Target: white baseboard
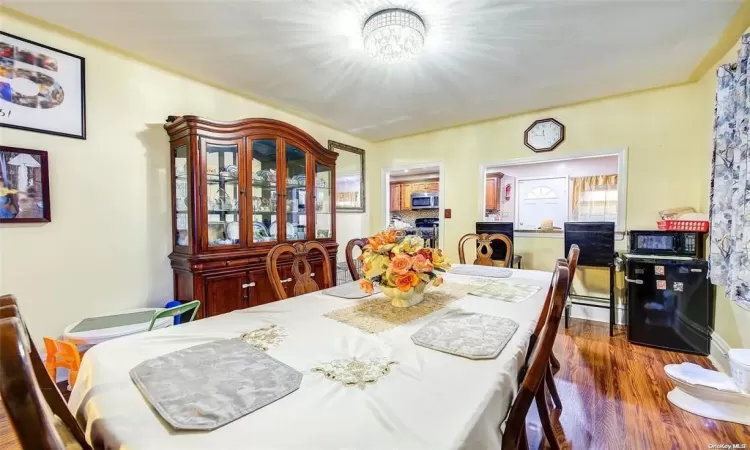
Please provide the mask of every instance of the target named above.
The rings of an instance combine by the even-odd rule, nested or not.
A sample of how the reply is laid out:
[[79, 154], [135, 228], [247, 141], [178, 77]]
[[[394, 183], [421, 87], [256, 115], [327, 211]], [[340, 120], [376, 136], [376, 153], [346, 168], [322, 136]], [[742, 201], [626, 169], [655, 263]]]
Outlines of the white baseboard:
[[721, 336], [714, 331], [711, 336], [711, 345], [709, 359], [711, 361], [715, 368], [724, 373], [731, 376], [731, 374], [728, 356], [729, 346]]
[[[609, 309], [602, 308], [585, 305], [573, 304], [570, 311], [570, 317], [580, 319], [609, 323], [610, 312]], [[619, 325], [625, 325], [625, 310], [622, 305], [618, 305], [616, 309], [615, 319], [615, 323]]]

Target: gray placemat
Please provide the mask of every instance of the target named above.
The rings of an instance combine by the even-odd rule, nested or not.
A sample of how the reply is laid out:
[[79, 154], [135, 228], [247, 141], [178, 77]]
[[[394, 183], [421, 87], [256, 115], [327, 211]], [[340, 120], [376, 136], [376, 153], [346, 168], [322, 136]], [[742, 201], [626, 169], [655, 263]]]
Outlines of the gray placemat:
[[374, 290], [373, 294], [369, 294], [361, 290], [357, 282], [351, 282], [323, 290], [322, 293], [328, 295], [341, 298], [352, 299], [360, 299], [382, 292], [378, 286], [374, 286]]
[[133, 325], [141, 323], [149, 323], [158, 310], [150, 310], [148, 311], [141, 311], [96, 317], [88, 318], [84, 319], [71, 329], [69, 333], [74, 333], [81, 332]]
[[431, 322], [420, 329], [410, 337], [416, 345], [471, 359], [495, 359], [507, 344], [518, 328], [518, 324], [511, 319], [483, 314], [458, 311]]
[[130, 371], [131, 378], [146, 399], [167, 423], [180, 430], [213, 430], [280, 399], [298, 389], [302, 378], [302, 374], [254, 347], [238, 339], [229, 339], [210, 342], [170, 353], [141, 363]]
[[463, 266], [458, 266], [451, 269], [450, 273], [454, 274], [496, 278], [507, 278], [512, 275], [512, 271], [504, 268], [488, 266], [474, 265], [467, 265]]
[[495, 281], [473, 290], [468, 294], [476, 296], [509, 302], [520, 302], [525, 300], [540, 290], [541, 287], [534, 285], [529, 285], [505, 282], [503, 281]]

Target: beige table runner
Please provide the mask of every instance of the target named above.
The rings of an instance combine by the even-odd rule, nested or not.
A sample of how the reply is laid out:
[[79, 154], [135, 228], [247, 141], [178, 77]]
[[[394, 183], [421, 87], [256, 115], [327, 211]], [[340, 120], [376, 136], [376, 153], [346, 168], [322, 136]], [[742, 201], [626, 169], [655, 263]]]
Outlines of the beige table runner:
[[469, 279], [469, 283], [465, 284], [454, 282], [447, 283], [437, 288], [429, 287], [424, 293], [424, 300], [418, 304], [410, 307], [393, 307], [390, 299], [383, 294], [378, 295], [371, 299], [365, 300], [357, 305], [332, 311], [323, 316], [357, 328], [368, 333], [380, 333], [421, 318], [442, 309], [448, 304], [465, 296], [472, 290], [486, 284], [486, 280]]

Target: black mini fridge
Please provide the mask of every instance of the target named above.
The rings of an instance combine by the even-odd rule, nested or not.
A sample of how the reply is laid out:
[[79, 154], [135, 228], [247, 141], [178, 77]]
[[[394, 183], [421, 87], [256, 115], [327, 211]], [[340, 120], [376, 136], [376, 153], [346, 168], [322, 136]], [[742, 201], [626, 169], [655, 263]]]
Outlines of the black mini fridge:
[[628, 339], [633, 343], [675, 351], [705, 355], [710, 354], [711, 335], [714, 324], [714, 306], [707, 274], [707, 261], [695, 258], [678, 258], [631, 255], [626, 257], [626, 272], [628, 324]]

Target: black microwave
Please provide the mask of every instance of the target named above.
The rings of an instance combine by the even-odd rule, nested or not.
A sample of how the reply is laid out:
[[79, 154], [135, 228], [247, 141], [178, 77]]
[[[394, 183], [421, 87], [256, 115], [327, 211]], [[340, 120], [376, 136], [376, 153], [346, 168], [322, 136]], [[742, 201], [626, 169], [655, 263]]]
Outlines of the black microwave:
[[629, 245], [628, 252], [632, 254], [704, 258], [704, 233], [700, 232], [670, 231], [646, 230], [634, 230], [629, 232]]

